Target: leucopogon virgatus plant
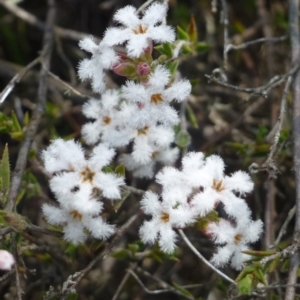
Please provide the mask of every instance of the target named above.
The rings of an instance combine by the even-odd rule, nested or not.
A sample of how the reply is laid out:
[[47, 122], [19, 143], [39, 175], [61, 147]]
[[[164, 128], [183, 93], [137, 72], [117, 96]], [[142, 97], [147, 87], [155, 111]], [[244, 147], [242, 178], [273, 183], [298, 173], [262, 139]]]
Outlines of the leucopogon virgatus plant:
[[[79, 47], [91, 55], [79, 63], [78, 73], [81, 80], [89, 80], [95, 93], [100, 95], [89, 100], [83, 106], [83, 114], [90, 120], [83, 126], [82, 135], [85, 142], [92, 150], [84, 149], [78, 141], [57, 139], [41, 154], [46, 171], [51, 174], [50, 187], [56, 198], [58, 206], [45, 204], [42, 209], [49, 224], [63, 226], [64, 240], [76, 244], [83, 243], [89, 235], [97, 239], [107, 239], [114, 233], [115, 227], [102, 218], [104, 198], [113, 201], [121, 198], [121, 188], [125, 183], [124, 175], [104, 171], [121, 148], [118, 159], [133, 176], [154, 179], [162, 188], [161, 195], [147, 190], [141, 201], [142, 211], [152, 219], [144, 222], [137, 233], [143, 242], [152, 244], [157, 241], [162, 251], [170, 254], [175, 250], [177, 237], [176, 229], [192, 226], [201, 220], [207, 220], [201, 230], [217, 245], [217, 250], [211, 259], [212, 263], [220, 267], [229, 263], [235, 269], [240, 270], [249, 256], [242, 252], [259, 239], [263, 227], [261, 220], [253, 221], [249, 207], [243, 197], [253, 190], [253, 183], [249, 175], [242, 171], [237, 171], [229, 176], [225, 175], [225, 165], [221, 157], [214, 155], [206, 157], [203, 153], [191, 152], [182, 158], [182, 166], [180, 170], [172, 166], [177, 161], [180, 151], [174, 146], [175, 138], [174, 126], [180, 123], [178, 113], [172, 104], [186, 101], [191, 92], [191, 83], [186, 79], [180, 79], [176, 72], [182, 41], [175, 40], [175, 32], [172, 27], [165, 25], [167, 6], [157, 2], [149, 5], [141, 18], [133, 6], [127, 6], [118, 10], [114, 16], [114, 21], [121, 26], [107, 29], [101, 43], [96, 43], [91, 36], [80, 41]], [[105, 72], [113, 72], [118, 75], [126, 77], [126, 83], [118, 89], [108, 89]], [[170, 54], [153, 59], [154, 44], [158, 44]], [[219, 217], [216, 210], [221, 205], [226, 213], [226, 217]], [[158, 163], [164, 166], [156, 175]]]

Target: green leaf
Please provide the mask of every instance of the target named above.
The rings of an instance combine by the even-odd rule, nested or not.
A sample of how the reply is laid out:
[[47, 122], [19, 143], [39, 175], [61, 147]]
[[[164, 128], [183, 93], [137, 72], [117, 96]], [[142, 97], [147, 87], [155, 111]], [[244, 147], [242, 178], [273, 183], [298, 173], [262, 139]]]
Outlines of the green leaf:
[[198, 33], [196, 24], [194, 16], [192, 15], [190, 19], [190, 21], [187, 31], [189, 38], [190, 41], [193, 42], [197, 42], [198, 38]]
[[115, 169], [115, 172], [117, 176], [122, 177], [126, 176], [125, 175], [125, 166], [121, 164], [122, 165], [118, 165]]
[[114, 252], [111, 256], [117, 259], [122, 260], [126, 258], [127, 258], [128, 254], [126, 249], [121, 249], [121, 250]]
[[180, 291], [181, 293], [192, 298], [194, 298], [192, 294], [187, 290], [181, 287], [180, 285], [173, 281], [172, 283], [176, 290]]
[[138, 244], [128, 244], [128, 247], [129, 249], [132, 253], [132, 255], [136, 255], [134, 254], [139, 251], [139, 247], [140, 248]]
[[245, 250], [243, 251], [242, 252], [242, 253], [247, 254], [252, 256], [263, 257], [272, 255], [276, 253], [277, 252], [273, 250], [267, 251], [261, 251], [249, 250]]
[[193, 110], [190, 105], [187, 104], [186, 107], [187, 112], [188, 116], [188, 119], [191, 123], [193, 127], [198, 129], [198, 123], [195, 115], [193, 111]]
[[28, 111], [27, 111], [24, 116], [24, 118], [23, 122], [25, 127], [28, 127], [30, 120]]
[[106, 166], [102, 168], [102, 172], [107, 173], [114, 173], [114, 171], [111, 167], [107, 166]]
[[9, 159], [8, 146], [6, 145], [4, 149], [4, 150], [1, 161], [0, 162], [0, 172], [1, 184], [1, 188], [0, 192], [5, 195], [6, 195], [10, 187], [10, 168]]
[[176, 61], [172, 61], [167, 63], [166, 66], [169, 70], [171, 74], [171, 79], [173, 79], [177, 70], [178, 66], [178, 62], [179, 63], [177, 59]]
[[188, 40], [190, 39], [189, 34], [185, 31], [179, 26], [177, 26], [177, 33], [180, 40]]
[[28, 221], [22, 216], [16, 213], [8, 212], [9, 211], [0, 210], [0, 215], [3, 216], [4, 220], [12, 227], [17, 231], [20, 232], [25, 230], [28, 226]]
[[67, 298], [67, 300], [77, 300], [79, 295], [78, 293], [74, 293], [70, 294]]
[[211, 45], [204, 42], [201, 42], [197, 43], [196, 47], [196, 51], [199, 53], [204, 53], [211, 49], [212, 47]]
[[115, 212], [119, 212], [118, 211], [121, 207], [124, 202], [130, 194], [130, 191], [126, 191], [126, 190], [121, 192], [121, 200], [114, 200], [113, 203], [113, 207]]
[[172, 57], [173, 55], [173, 51], [172, 44], [170, 43], [165, 43], [160, 45], [159, 45], [155, 47], [154, 48], [160, 52], [162, 54], [167, 56], [168, 57]]
[[250, 295], [252, 290], [253, 275], [252, 274], [248, 274], [241, 280], [237, 283], [237, 287], [238, 289], [239, 295]]
[[22, 129], [17, 118], [16, 114], [14, 112], [13, 110], [11, 115], [12, 119], [14, 128], [14, 131], [19, 132], [17, 131], [21, 132], [22, 130]]
[[175, 143], [181, 148], [186, 148], [191, 142], [191, 138], [187, 131], [183, 130], [182, 130], [176, 135], [175, 139]]

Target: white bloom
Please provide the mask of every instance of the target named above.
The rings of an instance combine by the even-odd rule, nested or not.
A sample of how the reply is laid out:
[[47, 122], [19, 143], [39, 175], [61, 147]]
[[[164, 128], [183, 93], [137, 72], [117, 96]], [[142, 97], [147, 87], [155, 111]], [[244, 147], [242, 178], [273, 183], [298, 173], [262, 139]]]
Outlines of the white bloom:
[[193, 222], [195, 216], [191, 209], [187, 206], [179, 205], [173, 206], [169, 201], [165, 202], [165, 201], [160, 202], [157, 194], [147, 191], [141, 203], [143, 211], [147, 214], [152, 215], [152, 219], [149, 221], [145, 221], [141, 227], [139, 232], [142, 240], [146, 243], [154, 243], [157, 239], [160, 247], [164, 252], [171, 253], [175, 250], [175, 243], [177, 236], [173, 228], [176, 227], [183, 228], [188, 224]]
[[190, 83], [186, 80], [179, 81], [174, 83], [169, 87], [165, 87], [169, 82], [170, 74], [168, 70], [161, 66], [158, 66], [150, 77], [147, 84], [140, 84], [129, 81], [123, 86], [122, 91], [123, 96], [131, 102], [136, 104], [134, 112], [130, 121], [132, 126], [139, 127], [146, 126], [150, 120], [154, 123], [158, 122], [167, 126], [172, 126], [178, 123], [179, 119], [177, 113], [169, 104], [174, 100], [180, 102], [184, 101], [190, 93], [191, 89]]
[[159, 150], [154, 148], [154, 151], [150, 161], [144, 164], [137, 162], [131, 154], [122, 154], [119, 160], [125, 167], [128, 171], [132, 171], [135, 177], [144, 178], [149, 178], [149, 179], [153, 178], [154, 174], [155, 167], [158, 162], [164, 165], [169, 165], [175, 162], [179, 155], [179, 148], [173, 148], [167, 147]]
[[241, 252], [248, 249], [248, 244], [256, 242], [259, 238], [262, 231], [263, 223], [259, 220], [255, 221], [247, 220], [243, 220], [243, 222], [238, 222], [235, 228], [232, 224], [225, 220], [221, 220], [217, 223], [212, 223], [208, 225], [207, 232], [212, 236], [212, 240], [217, 244], [221, 246], [218, 247], [218, 251], [211, 260], [213, 264], [217, 266], [222, 267], [230, 261], [231, 265], [234, 269], [239, 270], [244, 266], [244, 260], [251, 258], [247, 255]]
[[155, 3], [149, 6], [141, 20], [136, 14], [136, 9], [132, 6], [127, 6], [117, 11], [113, 19], [124, 26], [126, 28], [108, 28], [102, 41], [109, 46], [112, 46], [122, 44], [127, 41], [126, 48], [130, 57], [139, 57], [143, 52], [150, 45], [152, 40], [159, 43], [168, 42], [173, 42], [175, 39], [175, 33], [171, 27], [162, 24], [158, 26], [158, 23], [162, 23], [166, 15], [167, 8], [164, 4]]
[[102, 94], [101, 100], [94, 99], [90, 99], [83, 107], [83, 114], [88, 118], [94, 119], [94, 122], [91, 122], [84, 125], [82, 130], [82, 134], [85, 140], [89, 144], [95, 144], [99, 141], [106, 143], [114, 147], [118, 147], [123, 146], [129, 143], [128, 136], [132, 131], [130, 128], [126, 127], [126, 117], [119, 108], [120, 101], [120, 97], [119, 93], [115, 90], [108, 90]]
[[235, 218], [244, 218], [248, 219], [250, 215], [250, 211], [243, 199], [236, 197], [235, 192], [242, 194], [252, 191], [253, 187], [253, 183], [250, 177], [247, 173], [240, 171], [233, 173], [232, 176], [224, 176], [224, 170], [225, 166], [223, 161], [218, 155], [212, 155], [206, 159], [205, 164], [198, 172], [194, 170], [194, 183], [198, 181], [199, 187], [203, 188], [203, 192], [196, 194], [191, 202], [198, 210], [200, 216], [205, 216], [209, 211], [213, 210], [220, 201], [222, 202], [227, 213]]
[[[95, 194], [99, 194], [98, 197], [103, 196], [110, 199], [115, 199], [120, 198], [120, 191], [119, 187], [124, 183], [124, 179], [113, 174], [107, 174], [102, 172], [102, 168], [110, 163], [115, 154], [115, 151], [102, 144], [95, 147], [89, 159], [85, 159], [83, 149], [73, 140], [66, 142], [60, 139], [53, 142], [47, 149], [43, 151], [42, 157], [47, 171], [53, 173], [53, 171], [58, 172], [50, 181], [50, 186], [61, 205], [81, 205], [80, 199], [91, 199], [95, 198]], [[99, 205], [94, 204], [91, 200], [87, 206], [82, 206], [83, 210], [90, 208], [91, 210], [96, 209]]]
[[85, 59], [80, 62], [78, 69], [78, 74], [81, 80], [91, 79], [93, 91], [97, 93], [101, 93], [105, 88], [105, 76], [104, 69], [112, 69], [113, 65], [117, 63], [119, 59], [117, 55], [114, 50], [106, 45], [102, 41], [98, 46], [91, 37], [87, 37], [79, 42], [80, 48], [92, 54], [91, 59]]
[[0, 252], [0, 269], [3, 270], [7, 271], [11, 270], [14, 264], [15, 264], [15, 260], [13, 256], [10, 252], [1, 249]]
[[75, 210], [68, 210], [59, 208], [46, 204], [43, 207], [43, 212], [48, 222], [53, 225], [64, 225], [64, 239], [75, 244], [81, 243], [85, 241], [87, 237], [84, 231], [85, 227], [89, 231], [94, 238], [101, 239], [106, 239], [113, 234], [114, 230], [114, 226], [108, 224], [99, 216], [97, 212], [88, 214], [83, 214], [82, 212]]

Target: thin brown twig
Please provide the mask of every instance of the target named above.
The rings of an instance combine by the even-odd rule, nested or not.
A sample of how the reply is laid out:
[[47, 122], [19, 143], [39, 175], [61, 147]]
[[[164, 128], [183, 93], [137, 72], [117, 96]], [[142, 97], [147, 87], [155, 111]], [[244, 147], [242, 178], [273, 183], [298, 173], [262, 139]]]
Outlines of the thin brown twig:
[[55, 295], [61, 297], [60, 299], [63, 300], [67, 299], [68, 295], [74, 292], [77, 286], [83, 278], [95, 265], [98, 261], [103, 260], [111, 253], [112, 249], [115, 244], [124, 233], [138, 218], [140, 214], [138, 213], [130, 218], [123, 226], [119, 228], [114, 236], [110, 242], [106, 245], [105, 249], [90, 262], [87, 267], [80, 271], [72, 275], [63, 283], [63, 287], [61, 292], [57, 293], [51, 292], [49, 291], [44, 298], [44, 300], [49, 299]]
[[72, 92], [76, 95], [83, 98], [89, 98], [89, 96], [81, 93], [69, 84], [61, 79], [57, 76], [48, 70], [47, 73], [49, 76], [62, 85], [67, 88], [67, 90], [71, 91]]
[[148, 289], [139, 278], [135, 272], [132, 270], [130, 269], [126, 271], [138, 282], [138, 284], [141, 286], [145, 293], [152, 295], [156, 295], [164, 293], [175, 293], [185, 298], [190, 300], [194, 300], [196, 298], [192, 297], [191, 297], [177, 290], [173, 287], [166, 284], [168, 287], [169, 288], [158, 290], [153, 290], [153, 291]]
[[296, 212], [296, 206], [294, 206], [289, 212], [287, 217], [283, 224], [275, 241], [271, 248], [273, 248], [277, 246], [280, 242], [282, 238], [286, 231], [286, 229], [288, 225], [294, 216]]
[[144, 12], [144, 10], [155, 0], [149, 0], [144, 3], [136, 10], [136, 14], [138, 14], [142, 12]]
[[[272, 146], [271, 146], [269, 154], [266, 161], [262, 164], [262, 168], [268, 170], [272, 178], [276, 175], [277, 169], [275, 165], [274, 164], [274, 156], [279, 140], [281, 131], [283, 126], [284, 118], [286, 110], [286, 105], [287, 97], [290, 86], [292, 82], [292, 76], [289, 76], [285, 84], [281, 102], [280, 111], [277, 123], [275, 125], [277, 128], [276, 132], [274, 136], [274, 140]], [[275, 174], [271, 174], [274, 173], [275, 171]]]
[[176, 289], [172, 286], [166, 282], [155, 276], [143, 269], [139, 267], [137, 267], [136, 270], [140, 273], [146, 277], [147, 277], [157, 282], [161, 287], [170, 292], [172, 292], [176, 294], [181, 297], [185, 297], [186, 298], [186, 296], [190, 298], [187, 298], [188, 299], [195, 299], [194, 297], [192, 298], [188, 296], [187, 295], [183, 295], [178, 289]]
[[221, 0], [222, 8], [222, 22], [224, 26], [224, 38], [223, 36], [224, 41], [223, 52], [224, 68], [226, 71], [228, 64], [228, 54], [227, 48], [229, 37], [229, 24], [228, 11], [227, 4], [226, 0]]
[[18, 300], [22, 300], [22, 293], [23, 293], [20, 282], [19, 271], [18, 272], [19, 257], [17, 248], [16, 233], [14, 232], [12, 233], [11, 234], [12, 248], [12, 252], [16, 261], [14, 266], [15, 274], [16, 287], [17, 297]]
[[52, 51], [53, 41], [53, 30], [55, 19], [55, 8], [53, 0], [49, 0], [49, 7], [46, 24], [47, 24], [47, 30], [45, 30], [44, 35], [43, 45], [42, 52], [40, 59], [42, 64], [42, 68], [40, 72], [40, 78], [38, 90], [37, 100], [37, 104], [32, 116], [31, 121], [26, 131], [26, 135], [19, 151], [14, 171], [12, 175], [11, 183], [11, 187], [9, 191], [8, 198], [5, 208], [5, 210], [9, 211], [13, 211], [15, 207], [15, 203], [21, 184], [23, 174], [26, 166], [27, 158], [31, 145], [37, 131], [38, 126], [44, 112], [46, 100], [47, 88], [47, 72], [49, 68], [50, 64], [50, 59]]
[[296, 63], [290, 70], [290, 71], [282, 75], [277, 75], [270, 79], [266, 84], [259, 87], [253, 88], [245, 88], [230, 84], [223, 81], [217, 78], [213, 75], [207, 75], [206, 73], [205, 77], [208, 78], [209, 82], [213, 82], [224, 87], [230, 88], [230, 89], [249, 94], [254, 95], [259, 95], [264, 97], [265, 99], [268, 95], [269, 91], [279, 85], [283, 82], [287, 80], [290, 76], [294, 76], [299, 69], [300, 68], [300, 64]]
[[[18, 6], [8, 1], [2, 0], [0, 0], [0, 5], [1, 5], [14, 15], [29, 24], [43, 31], [47, 30], [47, 25], [41, 21], [35, 16]], [[77, 41], [82, 39], [89, 35], [89, 34], [73, 30], [67, 29], [57, 26], [55, 26], [54, 29], [56, 34], [57, 34], [62, 38], [69, 39]], [[93, 36], [94, 40], [98, 42], [101, 40], [99, 37]]]
[[[299, 152], [300, 146], [300, 72], [298, 71], [295, 77], [293, 87], [293, 94], [294, 98], [293, 105], [293, 147], [294, 151], [293, 152], [295, 176], [296, 196], [296, 220], [293, 239], [298, 242], [300, 235], [300, 150]], [[290, 29], [289, 27], [291, 45], [292, 57], [292, 63], [295, 64], [299, 63], [300, 47], [299, 17], [299, 0], [289, 0], [289, 12], [288, 10]], [[292, 285], [286, 289], [285, 300], [293, 300], [295, 297], [295, 287], [293, 286], [297, 281], [297, 275], [299, 263], [299, 251], [296, 251], [292, 257], [290, 263], [288, 279], [287, 284]]]
[[0, 94], [0, 105], [4, 102], [7, 97], [12, 91], [17, 83], [19, 83], [21, 79], [25, 76], [27, 72], [40, 62], [40, 57], [38, 57], [32, 61], [13, 77]]
[[267, 42], [271, 43], [275, 43], [284, 41], [288, 39], [288, 37], [289, 36], [285, 35], [280, 37], [264, 38], [261, 38], [254, 40], [242, 43], [237, 45], [229, 44], [227, 46], [227, 52], [229, 52], [232, 50], [242, 50], [247, 48], [250, 46], [255, 45], [261, 43]]
[[179, 229], [178, 231], [180, 235], [186, 244], [199, 259], [210, 268], [215, 272], [221, 277], [232, 284], [236, 284], [234, 280], [233, 280], [225, 274], [223, 273], [215, 267], [208, 261], [204, 258], [202, 254], [197, 250], [184, 233], [182, 229]]

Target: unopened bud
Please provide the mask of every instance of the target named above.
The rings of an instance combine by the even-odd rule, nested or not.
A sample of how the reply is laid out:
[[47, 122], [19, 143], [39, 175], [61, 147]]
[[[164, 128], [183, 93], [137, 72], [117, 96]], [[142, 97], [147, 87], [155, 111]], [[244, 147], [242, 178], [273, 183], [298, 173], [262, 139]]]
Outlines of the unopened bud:
[[113, 68], [113, 72], [117, 74], [118, 75], [127, 77], [131, 78], [131, 77], [135, 76], [136, 72], [134, 64], [130, 63], [118, 63], [120, 64], [116, 64]]
[[140, 62], [137, 66], [136, 72], [139, 76], [143, 76], [143, 77], [148, 75], [151, 71], [151, 67], [145, 62]]
[[15, 264], [15, 260], [12, 254], [5, 250], [0, 250], [0, 269], [8, 271], [12, 269], [13, 265]]

